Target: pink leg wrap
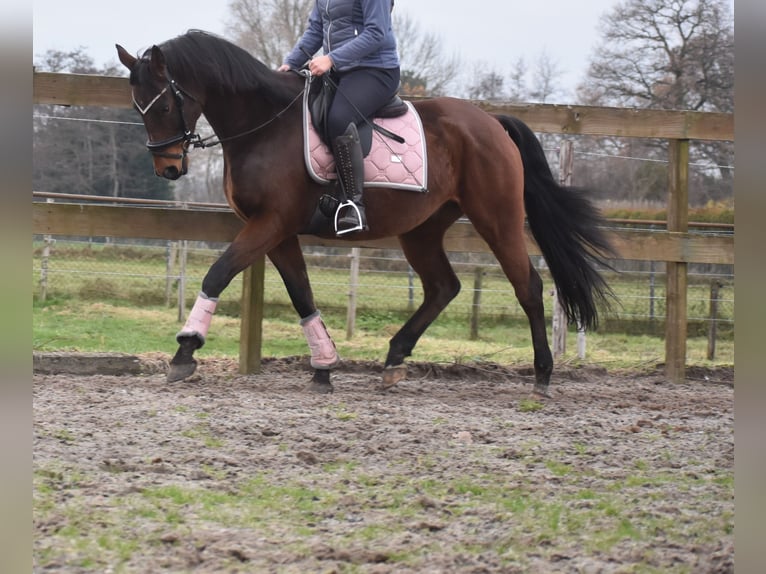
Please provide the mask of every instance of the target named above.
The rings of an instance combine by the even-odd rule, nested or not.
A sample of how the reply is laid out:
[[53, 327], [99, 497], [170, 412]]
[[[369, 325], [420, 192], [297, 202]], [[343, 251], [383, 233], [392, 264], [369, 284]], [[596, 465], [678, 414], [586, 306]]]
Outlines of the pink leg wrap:
[[334, 343], [330, 337], [318, 311], [310, 316], [302, 320], [301, 324], [311, 352], [311, 358], [310, 363], [313, 368], [318, 369], [330, 369], [336, 366], [340, 360]]
[[218, 298], [208, 298], [201, 292], [197, 298], [193, 307], [183, 327], [176, 336], [177, 340], [180, 337], [197, 336], [203, 345], [218, 301]]

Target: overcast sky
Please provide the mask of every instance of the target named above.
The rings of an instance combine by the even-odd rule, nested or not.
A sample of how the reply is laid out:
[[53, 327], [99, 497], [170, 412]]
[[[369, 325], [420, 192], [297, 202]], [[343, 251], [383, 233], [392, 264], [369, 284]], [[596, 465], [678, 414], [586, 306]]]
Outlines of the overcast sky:
[[[544, 52], [562, 72], [558, 84], [571, 91], [585, 73], [588, 60], [599, 37], [598, 20], [620, 0], [589, 0], [585, 3], [566, 0], [474, 0], [460, 3], [447, 0], [398, 0], [395, 9], [407, 14], [419, 24], [422, 32], [434, 33], [444, 41], [444, 55], [458, 54], [465, 64], [485, 64], [502, 74], [510, 72], [512, 63], [522, 55], [529, 65]], [[217, 0], [186, 0], [174, 3], [154, 0], [133, 0], [119, 4], [102, 0], [35, 0], [33, 4], [33, 58], [37, 59], [49, 49], [71, 51], [81, 47], [94, 59], [97, 67], [117, 61], [114, 44], [119, 43], [133, 54], [182, 33], [191, 28], [198, 28], [222, 35], [229, 15], [228, 2]]]

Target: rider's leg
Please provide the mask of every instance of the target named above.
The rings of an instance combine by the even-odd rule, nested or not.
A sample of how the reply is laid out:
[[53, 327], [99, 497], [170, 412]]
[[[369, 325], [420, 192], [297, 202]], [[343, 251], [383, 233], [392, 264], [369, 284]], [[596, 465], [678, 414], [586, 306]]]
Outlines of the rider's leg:
[[338, 88], [329, 111], [327, 121], [328, 136], [333, 143], [332, 147], [339, 179], [347, 199], [352, 203], [339, 215], [337, 231], [339, 235], [351, 231], [367, 229], [363, 200], [363, 188], [364, 174], [363, 155], [354, 124], [358, 125], [389, 101], [399, 88], [399, 70], [364, 68], [341, 73], [338, 77]]

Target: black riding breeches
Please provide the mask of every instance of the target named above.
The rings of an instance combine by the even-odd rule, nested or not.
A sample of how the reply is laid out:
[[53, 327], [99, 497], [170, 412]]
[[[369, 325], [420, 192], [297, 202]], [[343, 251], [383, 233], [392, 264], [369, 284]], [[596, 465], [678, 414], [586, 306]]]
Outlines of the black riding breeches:
[[400, 69], [361, 68], [338, 74], [338, 87], [328, 114], [327, 127], [329, 141], [344, 133], [352, 121], [359, 124], [388, 102], [399, 90]]

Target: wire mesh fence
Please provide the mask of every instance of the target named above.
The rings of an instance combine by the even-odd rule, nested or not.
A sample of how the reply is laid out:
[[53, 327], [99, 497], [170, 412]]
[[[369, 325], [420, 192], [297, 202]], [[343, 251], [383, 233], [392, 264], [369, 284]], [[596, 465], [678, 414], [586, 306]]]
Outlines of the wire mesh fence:
[[[37, 237], [33, 244], [33, 292], [35, 301], [71, 299], [105, 301], [118, 305], [176, 307], [180, 322], [193, 302], [207, 270], [226, 246], [183, 241], [178, 242], [92, 238]], [[422, 287], [399, 250], [305, 247], [304, 252], [317, 306], [324, 311], [344, 313], [353, 320], [366, 314], [389, 314], [403, 317], [415, 310], [422, 300]], [[602, 313], [601, 331], [663, 336], [665, 316], [665, 263], [618, 260], [610, 262], [615, 270], [603, 270], [617, 298], [611, 308]], [[451, 253], [450, 259], [462, 285], [461, 292], [445, 310], [444, 315], [463, 319], [470, 327], [468, 336], [475, 338], [485, 324], [502, 322], [527, 327], [527, 321], [510, 285], [492, 255], [472, 253]], [[733, 266], [691, 264], [689, 268], [687, 302], [689, 336], [709, 337], [714, 350], [715, 339], [734, 337], [734, 285]], [[276, 269], [267, 261], [264, 294], [266, 316], [292, 312], [290, 301]], [[242, 282], [235, 280], [224, 293], [219, 304], [219, 312], [238, 315]], [[542, 258], [533, 256], [531, 260], [543, 278], [546, 294], [552, 298], [553, 284]], [[553, 299], [546, 298], [546, 312], [550, 320]], [[355, 256], [359, 271], [358, 275], [350, 273]]]

